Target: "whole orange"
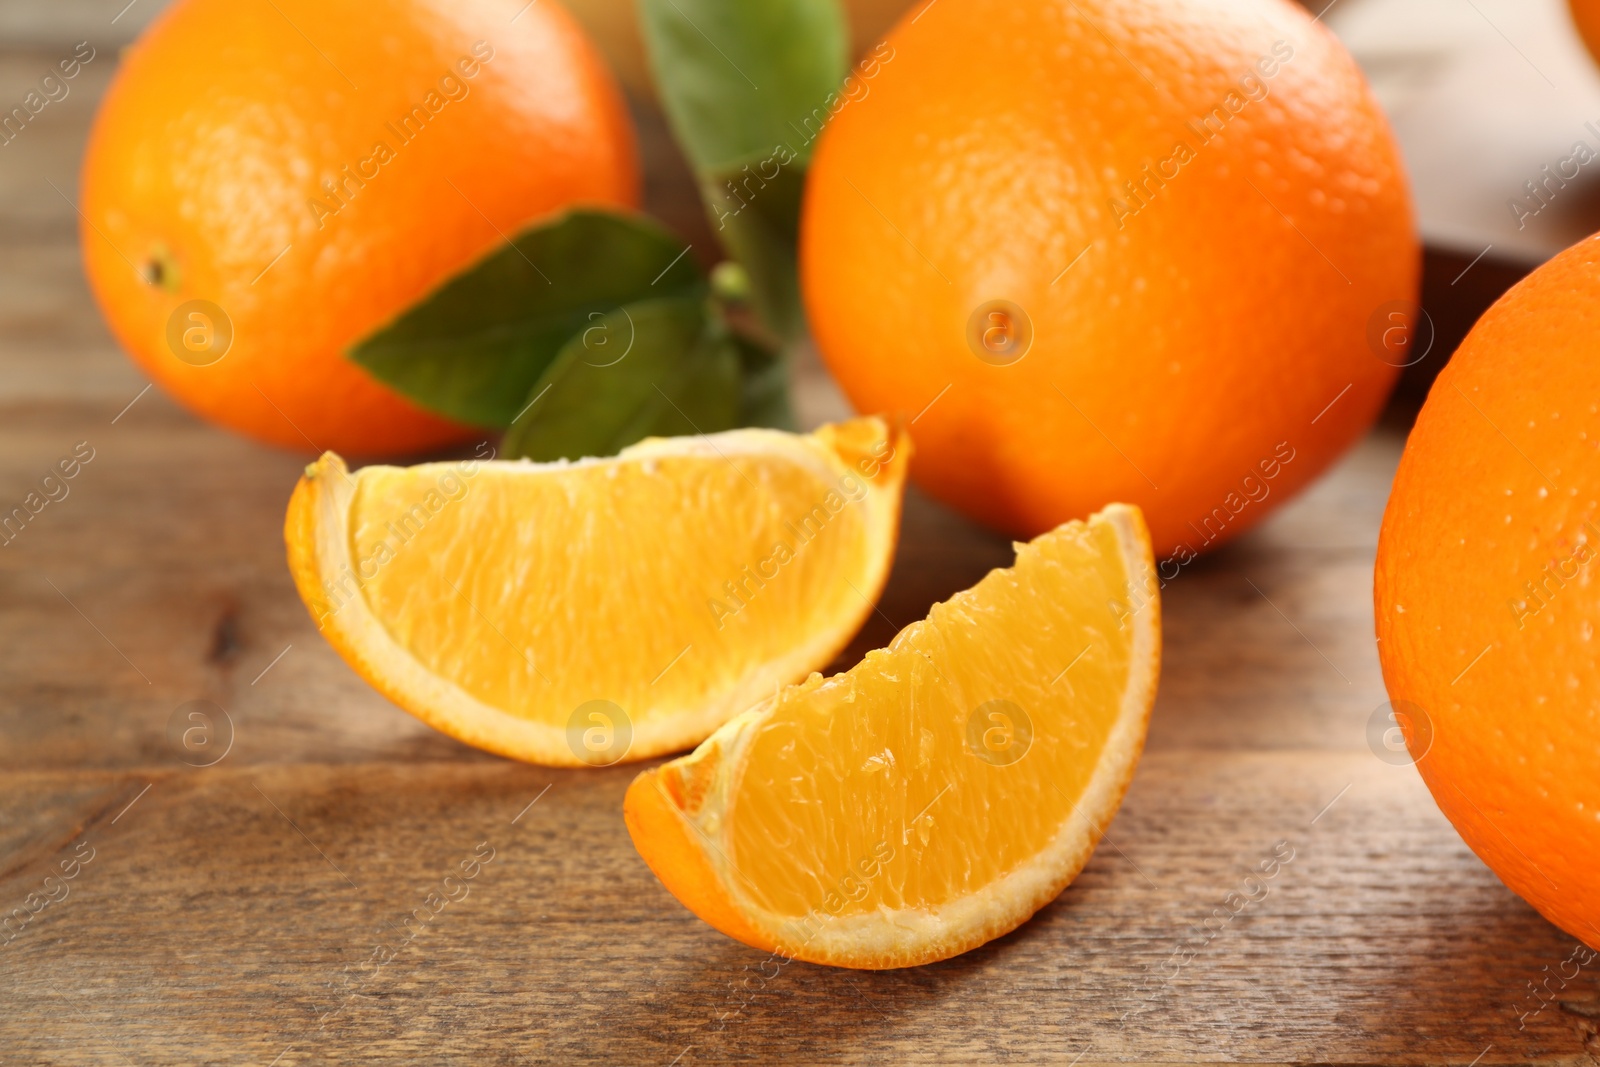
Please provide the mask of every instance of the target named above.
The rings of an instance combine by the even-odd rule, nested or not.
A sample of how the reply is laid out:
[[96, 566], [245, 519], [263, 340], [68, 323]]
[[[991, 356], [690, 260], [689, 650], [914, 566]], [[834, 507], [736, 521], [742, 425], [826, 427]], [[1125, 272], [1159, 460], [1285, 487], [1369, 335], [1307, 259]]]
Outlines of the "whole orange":
[[1421, 264], [1406, 183], [1394, 138], [1352, 59], [1327, 31], [1285, 0], [942, 0], [902, 19], [820, 139], [803, 208], [802, 267], [805, 302], [821, 354], [857, 409], [903, 413], [918, 447], [911, 473], [936, 496], [1005, 531], [1025, 538], [1113, 501], [1136, 502], [1146, 514], [1164, 572], [1245, 529], [1315, 476], [1373, 421], [1406, 355]]
[[1384, 518], [1378, 549], [1375, 589], [1376, 626], [1385, 682], [1407, 735], [1413, 758], [1440, 807], [1468, 844], [1507, 884], [1555, 924], [1600, 949], [1600, 664], [1595, 637], [1600, 608], [1600, 367], [1593, 340], [1600, 323], [1600, 239], [1590, 238], [1565, 251], [1510, 290], [1481, 318], [1435, 382], [1406, 445]]
[[575, 202], [634, 205], [639, 183], [632, 132], [619, 91], [582, 33], [558, 5], [462, 0], [177, 0], [126, 54], [93, 128], [82, 176], [82, 250], [92, 288], [119, 342], [156, 381], [200, 415], [265, 441], [301, 450], [339, 449], [364, 454], [416, 451], [472, 432], [426, 413], [346, 359], [343, 351], [530, 221]]

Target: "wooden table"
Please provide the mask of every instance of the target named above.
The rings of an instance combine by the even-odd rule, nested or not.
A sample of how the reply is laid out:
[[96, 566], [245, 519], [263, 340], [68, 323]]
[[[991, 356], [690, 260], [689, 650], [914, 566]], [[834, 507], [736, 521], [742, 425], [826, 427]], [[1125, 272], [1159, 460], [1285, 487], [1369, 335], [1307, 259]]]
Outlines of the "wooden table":
[[[950, 962], [901, 972], [857, 973], [793, 963], [774, 975], [764, 956], [705, 927], [663, 890], [630, 847], [619, 806], [635, 767], [577, 773], [510, 764], [439, 736], [373, 693], [322, 642], [289, 583], [279, 528], [302, 458], [263, 449], [198, 423], [161, 396], [116, 351], [89, 301], [75, 253], [74, 174], [87, 120], [113, 66], [110, 54], [0, 158], [0, 502], [8, 507], [81, 440], [96, 450], [66, 499], [50, 504], [0, 556], [0, 913], [21, 905], [63, 861], [80, 860], [68, 891], [0, 949], [0, 1064], [622, 1063], [811, 1062], [1587, 1064], [1600, 1058], [1600, 988], [1591, 969], [1543, 1003], [1529, 992], [1567, 958], [1574, 943], [1501, 886], [1441, 817], [1413, 768], [1375, 755], [1368, 724], [1385, 699], [1373, 643], [1369, 586], [1377, 525], [1408, 417], [1398, 409], [1322, 482], [1252, 535], [1185, 570], [1165, 593], [1166, 660], [1147, 753], [1122, 811], [1079, 881], [1018, 932]], [[902, 626], [1011, 556], [1008, 544], [913, 494], [882, 614]], [[232, 746], [214, 767], [185, 766], [168, 736], [175, 709], [199, 699], [226, 709]], [[463, 858], [491, 854], [469, 891], [406, 943], [396, 928]], [[1216, 931], [1203, 922], [1276, 845], [1294, 854], [1262, 898]], [[10, 94], [56, 57], [51, 40], [20, 35], [0, 56], [0, 93]], [[840, 399], [813, 365], [801, 381], [809, 421], [839, 414]], [[891, 637], [891, 624], [875, 616], [836, 668]], [[358, 982], [353, 969], [381, 946], [400, 949], [378, 976]]]

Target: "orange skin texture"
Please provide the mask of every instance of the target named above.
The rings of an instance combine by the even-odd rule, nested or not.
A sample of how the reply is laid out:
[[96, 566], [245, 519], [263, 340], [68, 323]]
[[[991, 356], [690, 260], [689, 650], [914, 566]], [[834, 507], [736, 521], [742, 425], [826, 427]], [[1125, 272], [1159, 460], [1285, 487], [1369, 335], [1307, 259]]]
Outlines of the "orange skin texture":
[[1386, 511], [1377, 554], [1375, 604], [1380, 656], [1390, 698], [1418, 705], [1432, 729], [1431, 748], [1420, 722], [1402, 722], [1416, 764], [1441, 809], [1481, 859], [1549, 920], [1594, 948], [1600, 948], [1600, 665], [1593, 635], [1600, 618], [1600, 501], [1600, 372], [1592, 341], [1600, 327], [1600, 241], [1592, 237], [1563, 252], [1509, 291], [1482, 317], [1440, 375], [1410, 435]]
[[[639, 180], [633, 135], [620, 92], [578, 26], [556, 4], [518, 5], [477, 0], [335, 0], [177, 0], [126, 54], [92, 131], [82, 176], [82, 249], [90, 284], [119, 343], [152, 378], [194, 412], [257, 439], [304, 452], [337, 449], [359, 455], [411, 453], [461, 439], [476, 432], [425, 412], [372, 378], [342, 353], [529, 222], [576, 202], [628, 208], [637, 204]], [[167, 320], [180, 304], [198, 297], [222, 306], [235, 328], [232, 347], [219, 362], [198, 368], [175, 357], [166, 340]], [[410, 142], [403, 142], [391, 128], [432, 92], [441, 104]], [[167, 256], [176, 270], [176, 289], [151, 284], [139, 274], [153, 256]], [[456, 66], [481, 40], [494, 52], [470, 79]], [[343, 183], [343, 207], [320, 186], [324, 178]], [[394, 158], [373, 162], [380, 140]], [[310, 201], [338, 210], [319, 218]]]
[[[1399, 148], [1354, 62], [1330, 34], [1287, 0], [943, 0], [902, 21], [887, 40], [894, 53], [826, 128], [813, 163], [803, 219], [802, 277], [807, 309], [824, 359], [858, 410], [903, 413], [918, 447], [911, 474], [930, 493], [1012, 536], [1028, 537], [1116, 500], [1143, 508], [1158, 557], [1205, 550], [1247, 529], [1334, 461], [1376, 418], [1398, 372], [1368, 345], [1367, 325], [1383, 303], [1416, 299], [1421, 259]], [[995, 298], [1020, 306], [1032, 322], [1033, 344], [1021, 359], [1001, 367], [977, 359], [966, 335], [973, 311]], [[1217, 107], [1228, 117], [1206, 142], [1188, 126]], [[1281, 40], [1293, 51], [1267, 78], [1255, 67]], [[1253, 71], [1267, 95], [1250, 100], [1238, 83]], [[1137, 211], [1124, 182], [1147, 183]], [[1294, 457], [1265, 477], [1280, 446]]]

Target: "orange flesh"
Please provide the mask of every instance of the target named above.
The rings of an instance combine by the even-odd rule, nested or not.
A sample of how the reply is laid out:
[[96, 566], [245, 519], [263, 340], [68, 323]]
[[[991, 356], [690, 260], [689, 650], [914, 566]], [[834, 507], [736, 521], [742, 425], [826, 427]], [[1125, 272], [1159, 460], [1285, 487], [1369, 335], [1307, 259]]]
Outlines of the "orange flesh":
[[[1075, 557], [1099, 554], [1118, 559], [1112, 530], [1081, 528], [1065, 532], [1061, 543], [1022, 556], [1014, 569], [993, 572], [969, 592], [934, 608], [927, 622], [910, 628], [851, 673], [787, 690], [750, 742], [741, 784], [727, 815], [730, 861], [748, 880], [753, 902], [776, 915], [799, 919], [834, 894], [847, 898], [839, 916], [891, 909], [930, 909], [989, 884], [1037, 853], [1059, 832], [1066, 804], [1078, 802], [1117, 714], [1130, 652], [1107, 605], [1126, 601], [1126, 573], [1121, 567], [1074, 571]], [[1022, 708], [1035, 727], [1032, 745], [1020, 761], [1003, 767], [971, 756], [968, 719], [987, 702], [1004, 700]], [[1003, 706], [979, 715], [985, 732], [1007, 729], [991, 712], [1018, 719]], [[893, 851], [878, 877], [860, 878], [873, 859]], [[854, 875], [867, 886], [859, 898], [840, 882]], [[983, 848], [951, 847], [952, 841], [983, 842]]]
[[[592, 699], [607, 699], [626, 709], [697, 702], [723, 684], [729, 673], [743, 674], [784, 652], [796, 633], [810, 632], [848, 609], [856, 594], [829, 576], [848, 572], [863, 535], [864, 517], [839, 491], [827, 469], [771, 464], [743, 456], [724, 462], [694, 456], [618, 463], [598, 479], [583, 467], [539, 480], [520, 475], [515, 467], [484, 468], [473, 479], [452, 479], [461, 495], [452, 502], [431, 480], [394, 467], [365, 474], [352, 507], [351, 552], [360, 561], [405, 546], [364, 585], [367, 600], [395, 639], [427, 667], [491, 706], [527, 716], [550, 704], [570, 709]], [[398, 524], [415, 508], [439, 508], [409, 543]], [[619, 674], [613, 652], [620, 647], [640, 671]], [[711, 515], [725, 536], [707, 539], [704, 531]], [[671, 567], [663, 567], [661, 546], [674, 546]], [[772, 577], [744, 578], [746, 564]]]
[[1119, 804], [1141, 750], [1159, 667], [1160, 611], [1147, 531], [1136, 509], [1115, 504], [1086, 522], [1071, 522], [1019, 548], [1017, 562], [942, 604], [850, 671], [826, 680], [817, 674], [728, 722], [693, 753], [640, 775], [628, 792], [624, 813], [636, 847], [669, 891], [710, 925], [748, 944], [815, 962], [868, 969], [914, 965], [953, 956], [1013, 929], [1061, 891], [1081, 869]]

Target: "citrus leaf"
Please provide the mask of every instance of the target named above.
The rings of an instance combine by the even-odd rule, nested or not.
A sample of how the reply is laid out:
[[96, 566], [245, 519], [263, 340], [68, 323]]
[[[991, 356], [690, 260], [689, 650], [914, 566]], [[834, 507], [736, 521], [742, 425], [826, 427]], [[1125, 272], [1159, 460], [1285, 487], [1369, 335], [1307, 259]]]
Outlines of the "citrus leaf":
[[847, 67], [848, 29], [837, 0], [638, 0], [641, 26], [658, 87], [675, 134], [700, 175], [733, 169], [766, 156], [780, 143], [802, 141], [800, 159], [808, 158], [809, 139], [800, 131], [809, 117], [816, 122], [826, 115], [825, 100], [841, 86]]
[[698, 267], [680, 240], [647, 218], [587, 209], [569, 212], [526, 229], [447, 282], [401, 316], [351, 348], [348, 356], [382, 381], [425, 408], [465, 423], [498, 428], [508, 427], [538, 381], [571, 338], [614, 309], [640, 299], [699, 293], [705, 284]]
[[606, 314], [571, 339], [533, 389], [501, 444], [504, 455], [541, 461], [610, 455], [647, 436], [671, 436], [722, 431], [740, 425], [741, 356], [735, 339], [701, 297], [678, 297], [633, 303]]
[[839, 0], [638, 0], [641, 25], [660, 94], [675, 134], [695, 168], [706, 208], [726, 250], [745, 267], [753, 282], [753, 304], [775, 336], [789, 340], [803, 328], [796, 268], [801, 193], [812, 144], [836, 104], [847, 69], [848, 30]]

